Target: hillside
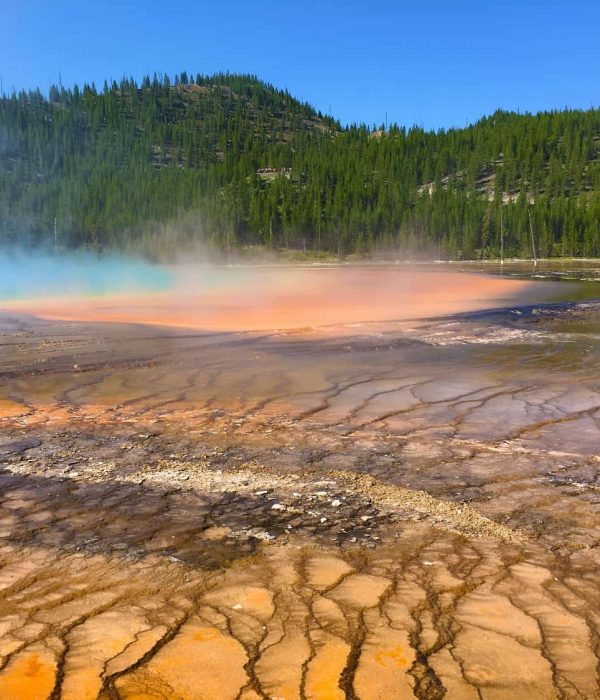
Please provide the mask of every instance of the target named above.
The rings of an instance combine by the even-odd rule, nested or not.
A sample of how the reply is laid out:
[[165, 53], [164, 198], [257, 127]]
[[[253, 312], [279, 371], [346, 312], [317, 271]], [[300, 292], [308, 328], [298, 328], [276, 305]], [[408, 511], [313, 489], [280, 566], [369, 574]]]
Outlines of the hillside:
[[0, 242], [30, 244], [53, 240], [55, 219], [59, 247], [113, 247], [170, 257], [182, 245], [198, 242], [216, 249], [255, 245], [274, 249], [299, 248], [341, 254], [401, 254], [461, 258], [498, 256], [502, 229], [505, 255], [530, 256], [532, 229], [541, 256], [599, 256], [600, 248], [600, 110], [551, 112], [533, 115], [498, 112], [466, 128], [427, 133], [423, 129], [346, 127], [253, 76], [220, 75], [191, 77], [185, 74], [173, 78], [149, 76], [139, 84], [131, 80], [67, 90], [53, 86], [46, 97], [38, 91], [3, 96], [0, 100]]

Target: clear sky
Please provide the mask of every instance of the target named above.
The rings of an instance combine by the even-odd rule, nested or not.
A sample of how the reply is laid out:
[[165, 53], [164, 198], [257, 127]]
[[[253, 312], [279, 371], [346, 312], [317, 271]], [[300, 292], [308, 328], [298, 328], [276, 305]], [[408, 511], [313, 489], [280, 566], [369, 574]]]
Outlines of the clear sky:
[[105, 78], [140, 77], [147, 72], [252, 72], [346, 122], [384, 123], [385, 118], [403, 125], [419, 124], [427, 128], [461, 126], [499, 108], [527, 111], [600, 105], [600, 0], [422, 0], [418, 1], [296, 0], [221, 0], [217, 2], [173, 0], [0, 0], [0, 69], [4, 89], [38, 86], [44, 90], [61, 77], [64, 85], [94, 81], [100, 87]]

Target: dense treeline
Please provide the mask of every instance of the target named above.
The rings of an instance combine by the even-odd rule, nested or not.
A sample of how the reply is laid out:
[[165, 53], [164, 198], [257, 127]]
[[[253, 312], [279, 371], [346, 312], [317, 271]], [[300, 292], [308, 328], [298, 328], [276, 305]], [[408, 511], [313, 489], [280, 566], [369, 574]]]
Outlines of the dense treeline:
[[224, 74], [192, 77], [184, 73], [171, 80], [164, 75], [104, 84], [103, 89], [51, 87], [48, 97], [38, 91], [22, 92], [0, 98], [0, 242], [31, 245], [55, 239], [60, 247], [116, 247], [167, 256], [183, 244], [196, 241], [218, 248], [256, 244], [273, 249], [298, 248], [340, 254], [417, 254], [456, 258], [507, 256], [531, 256], [533, 244], [539, 256], [600, 256], [600, 110], [551, 112], [531, 115], [498, 112], [467, 128], [428, 132], [421, 129], [346, 127], [254, 77]]

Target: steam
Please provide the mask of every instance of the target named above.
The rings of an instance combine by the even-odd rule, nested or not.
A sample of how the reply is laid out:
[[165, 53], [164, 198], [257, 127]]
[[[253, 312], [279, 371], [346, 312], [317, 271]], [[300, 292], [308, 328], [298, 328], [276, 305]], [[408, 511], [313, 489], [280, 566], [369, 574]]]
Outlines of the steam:
[[169, 270], [134, 257], [115, 254], [98, 255], [90, 252], [77, 252], [57, 254], [42, 252], [0, 251], [0, 300], [41, 299], [53, 297], [88, 296], [128, 293], [144, 293], [167, 290], [171, 285], [173, 275]]

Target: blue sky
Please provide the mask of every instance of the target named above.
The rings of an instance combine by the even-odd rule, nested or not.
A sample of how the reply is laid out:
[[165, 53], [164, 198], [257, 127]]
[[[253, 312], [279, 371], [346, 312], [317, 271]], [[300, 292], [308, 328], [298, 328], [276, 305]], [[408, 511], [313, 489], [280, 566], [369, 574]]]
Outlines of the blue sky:
[[115, 0], [0, 0], [2, 23], [0, 34], [0, 70], [4, 89], [39, 86], [44, 90], [61, 76], [64, 85], [89, 81], [101, 85], [104, 79], [162, 71], [171, 74], [182, 71], [210, 73], [222, 70], [254, 73], [346, 122], [382, 123], [386, 119], [405, 125], [417, 124], [429, 128], [464, 125], [498, 108], [526, 111], [600, 105], [600, 2], [596, 0], [511, 0], [380, 2], [326, 0], [293, 2], [222, 0], [218, 2]]

